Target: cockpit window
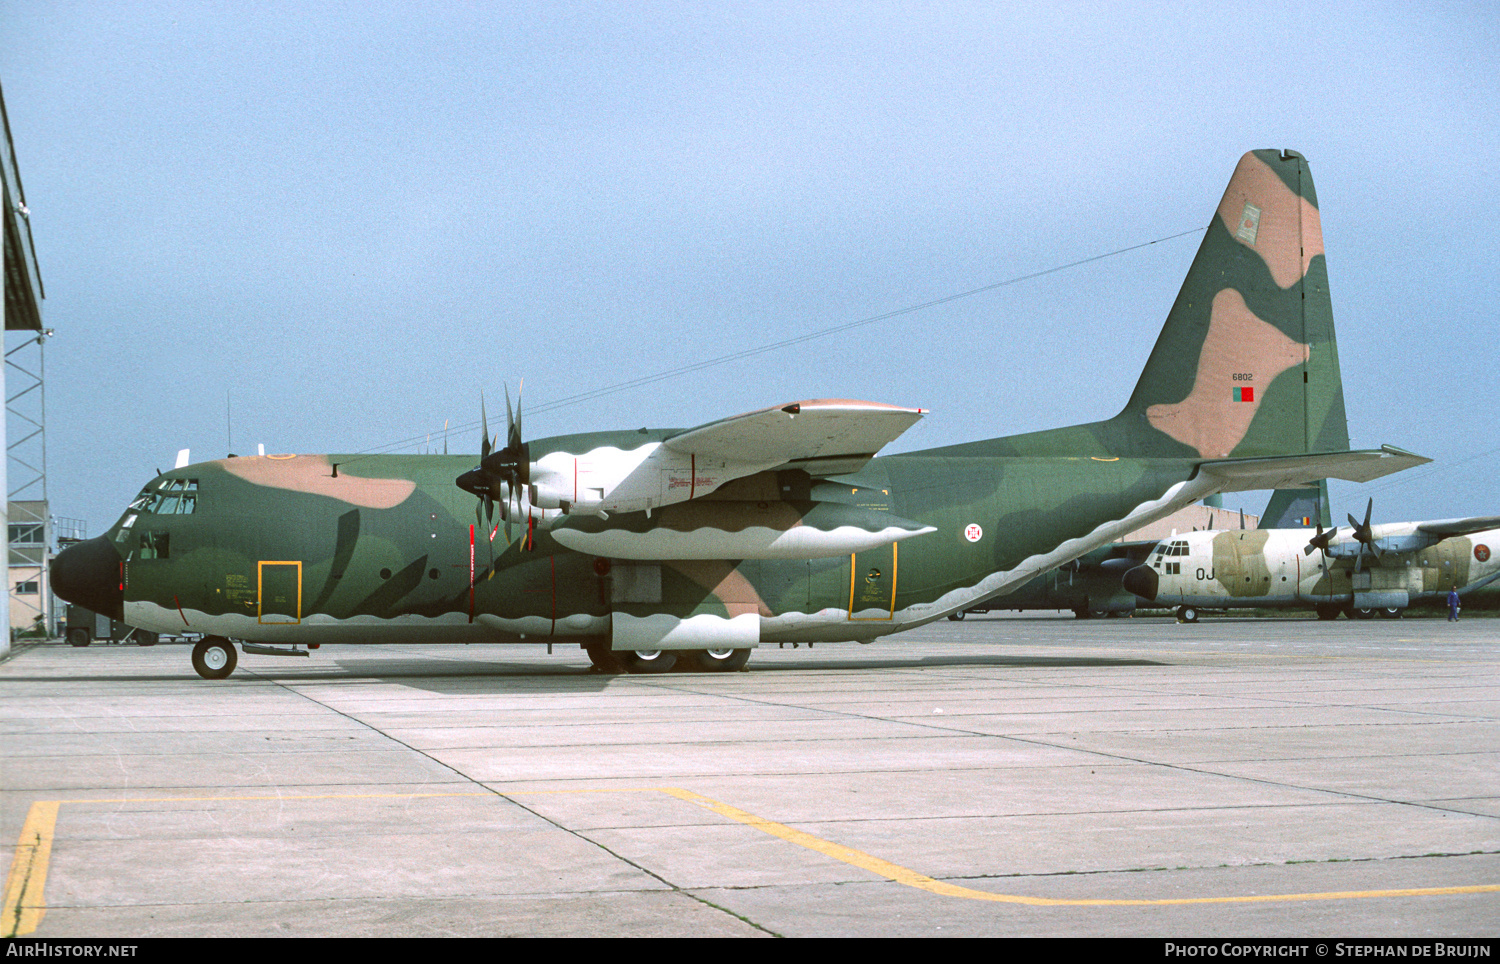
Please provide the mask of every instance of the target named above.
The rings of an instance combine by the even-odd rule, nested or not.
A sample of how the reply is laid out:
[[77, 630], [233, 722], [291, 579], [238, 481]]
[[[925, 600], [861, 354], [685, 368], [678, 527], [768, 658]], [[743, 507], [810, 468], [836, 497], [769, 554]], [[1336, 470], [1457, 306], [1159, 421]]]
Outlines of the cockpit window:
[[137, 558], [144, 560], [149, 559], [164, 559], [169, 558], [169, 541], [170, 533], [147, 531], [139, 534], [139, 549]]
[[131, 528], [139, 516], [137, 512], [132, 511], [127, 513], [121, 524], [115, 537], [115, 541], [122, 543], [126, 542], [130, 536]]
[[170, 479], [163, 483], [156, 493], [144, 492], [141, 498], [150, 498], [141, 511], [159, 515], [190, 514], [195, 510], [198, 485], [198, 479]]

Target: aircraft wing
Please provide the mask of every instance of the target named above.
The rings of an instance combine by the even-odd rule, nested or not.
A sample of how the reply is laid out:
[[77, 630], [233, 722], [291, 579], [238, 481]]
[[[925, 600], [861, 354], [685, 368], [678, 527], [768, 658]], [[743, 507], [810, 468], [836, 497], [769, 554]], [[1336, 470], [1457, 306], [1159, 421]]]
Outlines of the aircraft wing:
[[1445, 520], [1438, 520], [1420, 523], [1416, 528], [1419, 532], [1445, 538], [1447, 537], [1465, 535], [1486, 530], [1500, 528], [1500, 516], [1490, 516]]
[[775, 468], [799, 468], [819, 477], [851, 473], [866, 465], [875, 454], [918, 421], [926, 411], [866, 401], [821, 399], [802, 401], [746, 413], [682, 431], [664, 441], [664, 446], [675, 453]]
[[1358, 450], [1275, 457], [1206, 461], [1199, 464], [1200, 470], [1228, 483], [1222, 491], [1294, 488], [1315, 486], [1320, 479], [1333, 478], [1364, 483], [1432, 460], [1391, 446], [1384, 446], [1377, 450]]
[[1106, 572], [1121, 573], [1145, 561], [1160, 541], [1152, 539], [1107, 544], [1059, 567], [1064, 570], [1081, 571], [1093, 569]]

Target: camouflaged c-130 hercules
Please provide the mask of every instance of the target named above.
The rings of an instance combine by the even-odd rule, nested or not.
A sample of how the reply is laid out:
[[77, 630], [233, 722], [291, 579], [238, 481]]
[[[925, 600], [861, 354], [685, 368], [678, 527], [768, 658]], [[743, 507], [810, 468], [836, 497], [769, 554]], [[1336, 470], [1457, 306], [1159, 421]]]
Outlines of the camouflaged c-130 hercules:
[[1215, 492], [1299, 486], [1326, 476], [1363, 482], [1427, 460], [1398, 450], [1349, 451], [1317, 197], [1303, 157], [1267, 149], [1242, 157], [1134, 391], [1121, 414], [1104, 421], [877, 459], [878, 451], [926, 413], [919, 409], [825, 398], [769, 408], [687, 429], [623, 431], [525, 440], [517, 416], [498, 451], [486, 439], [479, 460], [442, 456], [264, 456], [184, 465], [153, 479], [108, 533], [65, 550], [53, 565], [54, 586], [62, 597], [157, 632], [204, 632], [193, 661], [203, 676], [226, 676], [236, 661], [235, 638], [251, 653], [312, 644], [399, 641], [579, 644], [600, 670], [737, 669], [757, 644], [868, 641], [959, 612]]

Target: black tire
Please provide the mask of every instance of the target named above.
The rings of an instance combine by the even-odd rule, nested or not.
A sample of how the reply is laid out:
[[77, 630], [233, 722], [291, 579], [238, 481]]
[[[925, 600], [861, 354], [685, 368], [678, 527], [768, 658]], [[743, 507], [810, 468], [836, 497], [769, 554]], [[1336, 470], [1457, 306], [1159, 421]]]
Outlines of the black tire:
[[1346, 610], [1346, 618], [1353, 619], [1370, 619], [1375, 617], [1375, 610], [1372, 608], [1357, 609], [1352, 607]]
[[1181, 606], [1177, 611], [1177, 618], [1179, 622], [1190, 623], [1196, 623], [1199, 619], [1199, 613], [1195, 606]]
[[1381, 618], [1390, 619], [1401, 619], [1404, 613], [1404, 609], [1397, 607], [1386, 607], [1379, 610], [1378, 614]]
[[1341, 611], [1338, 606], [1325, 604], [1315, 606], [1317, 617], [1320, 621], [1328, 621], [1335, 620]]
[[1084, 607], [1072, 609], [1076, 619], [1088, 619], [1093, 618], [1093, 613]]
[[621, 651], [614, 654], [627, 673], [636, 674], [660, 674], [669, 672], [675, 667], [677, 660], [677, 652], [665, 650], [651, 650], [649, 651]]
[[89, 629], [79, 627], [68, 630], [67, 637], [69, 644], [75, 647], [88, 647], [92, 641]]
[[743, 668], [750, 658], [751, 649], [723, 649], [691, 651], [679, 653], [678, 668], [707, 672], [734, 672]]
[[610, 675], [616, 675], [626, 672], [617, 655], [611, 649], [608, 640], [585, 645], [585, 650], [588, 655], [594, 671], [600, 673]]
[[202, 678], [215, 680], [227, 678], [233, 671], [237, 663], [237, 654], [233, 643], [226, 638], [210, 636], [205, 638], [195, 645], [192, 655], [192, 663], [195, 670]]
[[949, 614], [947, 618], [951, 621], [961, 621], [965, 619], [966, 613], [963, 609], [956, 612]]
[[136, 643], [142, 647], [147, 647], [156, 645], [158, 641], [158, 634], [141, 630], [138, 630], [135, 635]]

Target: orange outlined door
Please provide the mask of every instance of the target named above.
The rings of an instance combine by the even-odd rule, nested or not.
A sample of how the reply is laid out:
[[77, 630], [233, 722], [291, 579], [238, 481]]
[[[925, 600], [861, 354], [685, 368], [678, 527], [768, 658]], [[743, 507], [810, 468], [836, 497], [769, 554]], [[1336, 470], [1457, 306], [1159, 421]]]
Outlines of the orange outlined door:
[[851, 554], [850, 591], [848, 619], [852, 621], [884, 621], [893, 619], [897, 579], [898, 543], [892, 543], [872, 550]]
[[267, 625], [295, 625], [301, 622], [301, 585], [302, 565], [301, 561], [260, 561], [258, 567], [258, 595], [259, 603], [258, 622]]

